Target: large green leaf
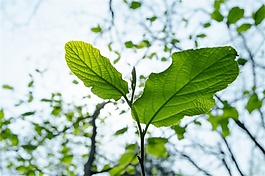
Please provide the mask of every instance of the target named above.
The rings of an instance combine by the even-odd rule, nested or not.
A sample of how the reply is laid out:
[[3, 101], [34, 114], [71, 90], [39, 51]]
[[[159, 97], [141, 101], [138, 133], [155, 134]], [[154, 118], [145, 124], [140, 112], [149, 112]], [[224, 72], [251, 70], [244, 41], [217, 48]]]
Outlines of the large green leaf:
[[122, 75], [113, 67], [108, 59], [100, 54], [99, 50], [95, 48], [91, 45], [87, 43], [80, 41], [71, 41], [65, 44], [65, 48], [66, 52], [65, 57], [68, 65], [71, 70], [76, 76], [82, 80], [87, 87], [92, 87], [91, 91], [98, 96], [104, 99], [112, 99], [117, 100], [121, 98], [121, 96], [125, 96], [128, 92], [128, 83], [122, 79]]
[[137, 99], [133, 105], [133, 115], [136, 120], [136, 113], [140, 122], [141, 123], [148, 124], [152, 124], [158, 127], [161, 126], [169, 126], [177, 123], [185, 116], [190, 116], [202, 114], [208, 112], [213, 106], [215, 102], [213, 96], [216, 92], [225, 88], [236, 79], [239, 71], [236, 61], [234, 60], [237, 54], [233, 47], [228, 47], [205, 48], [204, 49], [190, 50], [174, 53], [172, 56], [172, 63], [168, 69], [160, 73], [152, 73], [146, 83], [142, 96], [138, 99]]

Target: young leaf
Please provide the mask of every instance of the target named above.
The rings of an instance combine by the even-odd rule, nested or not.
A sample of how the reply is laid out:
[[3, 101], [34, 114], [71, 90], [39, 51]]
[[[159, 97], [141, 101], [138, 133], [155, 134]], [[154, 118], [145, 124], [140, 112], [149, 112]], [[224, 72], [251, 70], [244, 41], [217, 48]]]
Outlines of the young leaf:
[[248, 23], [244, 23], [246, 24], [242, 24], [241, 26], [237, 27], [237, 32], [240, 33], [244, 32], [251, 28], [252, 25]]
[[6, 84], [1, 87], [4, 89], [14, 90], [14, 88], [13, 87]]
[[250, 114], [251, 113], [255, 110], [258, 109], [260, 109], [262, 107], [262, 103], [261, 99], [260, 101], [258, 96], [255, 92], [249, 99], [247, 103], [246, 108]]
[[229, 12], [227, 19], [227, 23], [230, 24], [236, 23], [236, 22], [244, 16], [244, 9], [242, 9], [238, 7], [233, 7]]
[[156, 127], [165, 126], [170, 126], [176, 124], [185, 116], [192, 116], [202, 114], [208, 112], [213, 106], [215, 102], [213, 96], [216, 92], [225, 88], [237, 78], [239, 70], [236, 61], [234, 60], [237, 54], [233, 47], [226, 47], [206, 48], [194, 50], [190, 50], [174, 53], [172, 56], [172, 65], [164, 71], [160, 73], [152, 73], [146, 83], [142, 96], [138, 99], [137, 99], [133, 105], [133, 116], [135, 119], [135, 111], [137, 114], [140, 122], [148, 125], [153, 123]]
[[97, 27], [91, 28], [91, 31], [96, 33], [100, 33], [102, 30], [100, 26], [98, 25]]
[[114, 135], [117, 136], [125, 133], [128, 129], [128, 127], [124, 127], [126, 128], [123, 128], [119, 130], [116, 131]]
[[159, 158], [166, 158], [168, 155], [167, 151], [165, 147], [165, 145], [168, 141], [167, 139], [159, 137], [150, 137], [152, 138], [148, 138], [146, 149], [146, 152], [149, 154]]
[[130, 4], [130, 8], [134, 10], [141, 7], [141, 3], [136, 1], [132, 1], [131, 6]]
[[255, 21], [255, 25], [259, 25], [265, 18], [265, 5], [263, 5], [253, 14], [253, 18]]
[[211, 18], [217, 21], [218, 22], [219, 22], [223, 21], [224, 17], [223, 16], [219, 11], [220, 10], [216, 10], [211, 14]]
[[113, 67], [108, 59], [100, 54], [99, 50], [95, 48], [91, 45], [87, 43], [80, 41], [71, 41], [65, 44], [65, 48], [66, 52], [65, 57], [68, 65], [71, 70], [78, 78], [82, 80], [87, 87], [92, 87], [91, 91], [98, 96], [104, 99], [112, 99], [117, 100], [121, 98], [121, 96], [125, 96], [128, 92], [128, 83], [122, 79], [122, 75]]

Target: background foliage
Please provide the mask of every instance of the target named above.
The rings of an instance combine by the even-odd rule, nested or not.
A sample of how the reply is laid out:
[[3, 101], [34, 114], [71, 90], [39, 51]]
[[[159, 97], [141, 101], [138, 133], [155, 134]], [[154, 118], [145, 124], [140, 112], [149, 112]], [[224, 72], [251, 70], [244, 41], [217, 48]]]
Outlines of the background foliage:
[[[102, 18], [97, 18], [96, 22], [89, 24], [87, 41], [101, 47], [104, 52], [124, 75], [124, 79], [129, 81], [131, 68], [135, 65], [139, 76], [138, 87], [142, 88], [147, 76], [153, 71], [162, 71], [170, 64], [170, 57], [173, 52], [191, 48], [231, 45], [238, 51], [239, 55], [237, 61], [240, 66], [240, 74], [238, 78], [227, 90], [217, 93], [216, 97], [216, 104], [212, 111], [205, 115], [184, 119], [180, 125], [159, 129], [152, 127], [148, 136], [146, 148], [147, 154], [146, 165], [148, 175], [262, 175], [265, 171], [263, 165], [265, 161], [265, 121], [264, 117], [265, 75], [264, 55], [265, 41], [265, 6], [263, 1], [249, 1], [221, 0], [209, 1], [200, 4], [185, 1], [116, 1], [109, 0], [105, 2], [108, 8], [104, 9], [108, 14]], [[84, 86], [78, 82], [74, 76], [69, 76], [63, 80], [73, 87], [70, 92], [65, 92], [65, 87], [60, 87], [51, 92], [39, 87], [46, 86], [43, 80], [60, 73], [45, 71], [53, 67], [37, 68], [29, 73], [28, 81], [24, 83], [25, 87], [24, 92], [19, 91], [7, 82], [2, 84], [0, 117], [1, 121], [1, 174], [6, 175], [83, 175], [85, 163], [87, 174], [137, 175], [140, 170], [136, 156], [138, 151], [137, 129], [124, 102], [112, 103], [107, 102], [102, 104], [102, 100], [94, 96], [87, 90], [79, 89]], [[7, 1], [3, 1], [1, 7], [2, 12], [10, 6]], [[36, 12], [41, 6], [42, 1], [37, 1]], [[78, 97], [69, 96], [74, 91], [78, 93]], [[65, 62], [63, 56], [59, 63], [59, 67]], [[82, 17], [87, 17], [92, 14], [80, 13]], [[49, 52], [54, 52], [55, 48], [50, 48]], [[62, 44], [61, 52], [64, 52]], [[7, 13], [2, 13], [7, 17]]]

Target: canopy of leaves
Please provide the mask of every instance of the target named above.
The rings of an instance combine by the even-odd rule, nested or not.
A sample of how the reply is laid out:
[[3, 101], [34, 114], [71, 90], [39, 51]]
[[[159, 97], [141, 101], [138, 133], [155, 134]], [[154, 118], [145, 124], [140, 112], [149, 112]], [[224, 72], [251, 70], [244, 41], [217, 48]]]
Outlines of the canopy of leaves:
[[127, 82], [123, 80], [121, 74], [113, 67], [108, 59], [100, 54], [99, 50], [93, 47], [89, 44], [81, 41], [69, 41], [65, 46], [66, 53], [65, 56], [68, 65], [71, 70], [76, 76], [82, 80], [87, 87], [92, 87], [91, 91], [98, 96], [104, 99], [112, 99], [117, 100], [121, 98], [121, 96], [125, 96], [128, 92], [128, 86]]
[[207, 48], [195, 50], [189, 50], [172, 54], [172, 63], [170, 67], [161, 73], [152, 73], [147, 81], [143, 94], [133, 105], [133, 107], [138, 115], [140, 122], [146, 124], [152, 124], [158, 127], [163, 126], [169, 126], [177, 123], [185, 116], [193, 116], [205, 113], [211, 109], [215, 103], [213, 96], [216, 92], [226, 88], [229, 84], [235, 80], [239, 72], [237, 63], [234, 60], [237, 54], [235, 50], [231, 47], [218, 47], [214, 48]]

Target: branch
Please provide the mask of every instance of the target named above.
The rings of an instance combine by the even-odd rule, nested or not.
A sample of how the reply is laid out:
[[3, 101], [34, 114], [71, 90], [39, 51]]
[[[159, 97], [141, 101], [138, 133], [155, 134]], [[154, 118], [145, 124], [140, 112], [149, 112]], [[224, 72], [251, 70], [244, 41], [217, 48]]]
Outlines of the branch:
[[183, 152], [182, 152], [175, 148], [175, 151], [180, 154], [180, 156], [186, 159], [196, 168], [201, 172], [205, 174], [203, 175], [211, 176], [211, 174], [202, 168], [189, 156]]
[[238, 163], [237, 162], [231, 149], [226, 139], [226, 138], [223, 137], [221, 133], [219, 133], [225, 144], [231, 156], [231, 158], [235, 165], [237, 169], [241, 176], [245, 176], [244, 175], [240, 168], [239, 167]]
[[255, 144], [262, 152], [265, 156], [265, 150], [258, 142], [255, 138], [245, 126], [243, 123], [238, 120], [235, 121], [238, 126], [245, 131]]
[[108, 102], [104, 102], [98, 105], [93, 115], [91, 116], [92, 118], [91, 122], [92, 126], [92, 135], [90, 139], [91, 139], [91, 146], [88, 161], [85, 163], [84, 168], [84, 172], [85, 172], [84, 176], [91, 176], [93, 174], [92, 167], [93, 163], [95, 159], [96, 147], [96, 138], [97, 132], [96, 119], [100, 113], [100, 110], [103, 109], [106, 104], [110, 102], [109, 100]]
[[111, 14], [111, 27], [110, 25], [109, 30], [114, 26], [114, 12], [112, 6], [112, 0], [109, 0], [109, 10]]
[[185, 158], [193, 165], [200, 171], [204, 173], [205, 175], [210, 176], [212, 175], [205, 170], [204, 169], [199, 167], [192, 159], [190, 159], [192, 158], [187, 155], [183, 153], [179, 153]]

